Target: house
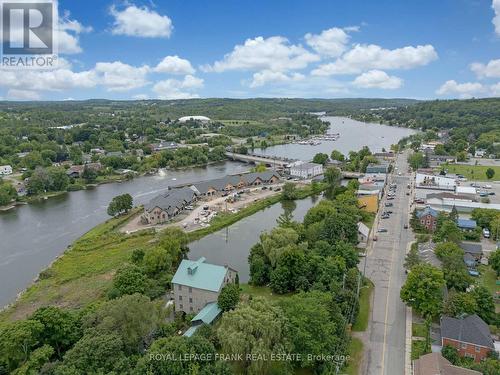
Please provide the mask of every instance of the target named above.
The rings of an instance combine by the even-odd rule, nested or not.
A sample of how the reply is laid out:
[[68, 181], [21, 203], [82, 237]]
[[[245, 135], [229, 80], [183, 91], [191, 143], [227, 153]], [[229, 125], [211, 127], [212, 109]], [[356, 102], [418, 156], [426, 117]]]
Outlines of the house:
[[413, 375], [481, 375], [481, 373], [477, 371], [460, 367], [454, 365], [441, 355], [441, 353], [430, 353], [422, 356], [416, 360], [413, 361]]
[[298, 178], [308, 179], [323, 174], [323, 167], [321, 164], [313, 163], [300, 163], [302, 164], [297, 164], [290, 167], [290, 175], [294, 177], [300, 177]]
[[176, 142], [172, 142], [160, 141], [159, 143], [153, 144], [150, 145], [152, 150], [152, 151], [157, 152], [164, 150], [174, 150], [178, 148], [179, 146]]
[[461, 229], [467, 231], [472, 231], [476, 229], [477, 228], [477, 224], [475, 220], [469, 219], [464, 219], [458, 218], [457, 221], [457, 226]]
[[476, 258], [469, 253], [465, 253], [463, 257], [464, 262], [469, 270], [474, 270], [476, 266], [477, 260], [476, 262]]
[[480, 260], [482, 256], [482, 247], [481, 243], [467, 242], [462, 242], [458, 245], [461, 247], [465, 254], [469, 254], [475, 258], [476, 260]]
[[170, 190], [155, 197], [148, 203], [144, 207], [144, 212], [141, 218], [142, 222], [146, 224], [157, 224], [164, 223], [180, 213], [187, 206], [193, 203], [196, 199], [196, 193], [191, 188], [186, 187], [182, 188], [175, 188]]
[[487, 151], [483, 149], [476, 149], [475, 152], [474, 157], [478, 158], [482, 158], [485, 157]]
[[281, 178], [279, 174], [273, 171], [247, 173], [236, 175], [231, 175], [216, 179], [194, 183], [191, 187], [196, 193], [198, 196], [209, 197], [215, 196], [220, 193], [228, 192], [246, 187], [252, 187], [270, 184], [274, 184], [279, 182]]
[[389, 171], [389, 164], [385, 163], [381, 164], [372, 164], [374, 163], [370, 164], [366, 167], [366, 173], [380, 173], [387, 174]]
[[363, 223], [358, 221], [357, 225], [358, 231], [358, 240], [359, 242], [358, 247], [366, 247], [370, 231], [370, 228]]
[[478, 316], [475, 314], [460, 319], [446, 316], [442, 316], [440, 321], [441, 331], [441, 342], [442, 346], [449, 345], [457, 349], [460, 356], [465, 357], [469, 357], [478, 362], [486, 358], [490, 351], [495, 350], [494, 343], [488, 325]]
[[456, 157], [449, 155], [437, 155], [430, 153], [428, 154], [429, 166], [431, 167], [435, 167], [448, 163], [455, 163], [456, 161]]
[[66, 172], [67, 176], [73, 178], [79, 178], [83, 172], [84, 168], [84, 166], [82, 165], [73, 165], [75, 166], [71, 166]]
[[[209, 304], [217, 301], [220, 292], [226, 284], [235, 282], [237, 274], [235, 270], [227, 266], [223, 266], [206, 263], [206, 259], [203, 257], [195, 261], [184, 259], [180, 264], [171, 282], [174, 296], [175, 310], [187, 313], [199, 313]], [[211, 311], [210, 315], [215, 314], [215, 311]]]
[[419, 211], [416, 211], [416, 216], [418, 219], [421, 225], [427, 229], [428, 231], [432, 232], [436, 229], [437, 223], [438, 211], [437, 211], [432, 208], [428, 206], [424, 209]]
[[200, 327], [204, 324], [210, 325], [221, 315], [222, 311], [216, 302], [209, 302], [191, 321], [191, 327], [182, 335], [186, 337], [191, 337], [197, 330]]
[[3, 175], [9, 175], [13, 173], [12, 167], [9, 165], [4, 165], [0, 166], [0, 176]]

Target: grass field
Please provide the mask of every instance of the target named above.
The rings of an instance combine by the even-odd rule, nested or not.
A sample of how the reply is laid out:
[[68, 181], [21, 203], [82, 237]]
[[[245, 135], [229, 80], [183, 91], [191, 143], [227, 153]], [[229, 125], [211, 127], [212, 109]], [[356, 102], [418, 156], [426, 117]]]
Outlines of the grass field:
[[[497, 276], [495, 271], [489, 266], [480, 266], [479, 269], [480, 273], [479, 282], [485, 286], [489, 290], [493, 296], [498, 292], [500, 292], [500, 285], [496, 285]], [[499, 313], [500, 311], [500, 303], [496, 303], [496, 312]]]
[[426, 337], [426, 327], [424, 323], [413, 323], [412, 326], [412, 336], [419, 337]]
[[[450, 164], [446, 164], [435, 170], [439, 170], [442, 168], [446, 169], [449, 173], [460, 174], [470, 180], [482, 181], [500, 181], [500, 166], [488, 166], [470, 165]], [[491, 167], [495, 172], [493, 179], [489, 180], [486, 175], [486, 170]]]
[[240, 284], [241, 293], [246, 296], [259, 297], [263, 297], [272, 301], [278, 301], [282, 299], [287, 298], [293, 294], [277, 294], [273, 293], [269, 287], [263, 286], [255, 286], [247, 284]]
[[352, 327], [352, 331], [365, 331], [367, 328], [369, 319], [370, 309], [371, 296], [374, 286], [370, 280], [366, 279], [367, 281], [365, 286], [361, 289], [360, 296], [360, 302], [359, 311], [355, 322]]
[[351, 375], [359, 375], [359, 367], [361, 362], [363, 350], [363, 344], [361, 340], [357, 338], [352, 338], [349, 347], [349, 355], [350, 357], [348, 362], [348, 366], [345, 371], [346, 374]]

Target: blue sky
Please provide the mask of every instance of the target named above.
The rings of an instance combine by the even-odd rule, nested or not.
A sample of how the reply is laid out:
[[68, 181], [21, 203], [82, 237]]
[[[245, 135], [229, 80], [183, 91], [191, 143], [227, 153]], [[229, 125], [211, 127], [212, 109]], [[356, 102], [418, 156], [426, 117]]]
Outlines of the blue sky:
[[500, 96], [500, 0], [380, 1], [228, 0], [110, 1], [78, 1], [60, 0], [58, 6], [60, 18], [58, 29], [60, 57], [59, 67], [51, 71], [0, 71], [0, 97], [9, 100], [56, 100], [97, 98], [120, 99], [172, 99], [198, 97], [318, 97], [322, 98], [359, 97], [458, 98]]

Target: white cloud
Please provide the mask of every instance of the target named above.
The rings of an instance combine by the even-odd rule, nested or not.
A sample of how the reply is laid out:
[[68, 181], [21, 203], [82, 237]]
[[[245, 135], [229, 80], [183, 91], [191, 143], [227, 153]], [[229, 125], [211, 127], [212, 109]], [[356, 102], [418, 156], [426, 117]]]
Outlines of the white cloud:
[[[338, 57], [346, 50], [346, 46], [350, 38], [348, 34], [342, 29], [335, 27], [323, 31], [319, 34], [313, 34], [309, 33], [305, 35], [306, 43], [318, 53], [325, 56], [334, 57]], [[348, 28], [352, 31], [352, 28]]]
[[500, 96], [500, 82], [495, 84], [494, 84], [490, 86], [491, 94], [494, 96]]
[[454, 80], [448, 80], [435, 92], [439, 95], [459, 95], [460, 98], [470, 98], [475, 94], [479, 94], [485, 91], [485, 87], [480, 83], [476, 82], [458, 83]]
[[112, 33], [116, 35], [122, 35], [151, 38], [160, 37], [165, 38], [169, 38], [171, 35], [173, 27], [171, 19], [165, 15], [161, 15], [147, 7], [142, 7], [140, 8], [134, 5], [130, 5], [120, 11], [113, 5], [110, 10], [111, 15], [115, 18], [112, 30]]
[[167, 56], [154, 68], [155, 72], [164, 73], [185, 75], [186, 74], [194, 74], [195, 70], [192, 66], [189, 60], [183, 59], [176, 55], [174, 56]]
[[480, 78], [496, 78], [500, 77], [500, 59], [495, 60], [490, 60], [486, 65], [481, 63], [472, 63], [470, 66], [471, 70]]
[[500, 0], [493, 0], [492, 3], [492, 7], [495, 13], [495, 16], [492, 21], [495, 27], [495, 31], [500, 37]]
[[253, 88], [264, 86], [268, 83], [281, 83], [296, 82], [304, 79], [305, 77], [304, 75], [299, 73], [295, 73], [288, 75], [282, 72], [276, 72], [269, 70], [262, 70], [264, 71], [257, 72], [253, 74], [253, 79], [251, 83], [250, 82], [250, 87]]
[[83, 33], [87, 33], [92, 31], [92, 27], [83, 26], [81, 23], [75, 20], [71, 20], [69, 12], [65, 11], [63, 16], [59, 18], [59, 23], [58, 25], [56, 38], [58, 45], [58, 52], [62, 54], [74, 54], [81, 53], [82, 49], [79, 43], [79, 35]]
[[7, 92], [7, 98], [10, 100], [39, 100], [40, 98], [39, 94], [35, 91], [29, 90], [24, 90], [12, 89]]
[[159, 99], [186, 99], [200, 97], [193, 91], [203, 87], [203, 79], [198, 78], [191, 75], [186, 75], [183, 80], [171, 79], [164, 80], [158, 82], [154, 85], [152, 90], [157, 94]]
[[400, 78], [395, 76], [389, 76], [386, 72], [379, 70], [371, 70], [364, 73], [355, 78], [353, 85], [360, 88], [367, 88], [390, 89], [397, 89], [401, 87], [404, 81]]
[[231, 53], [226, 54], [222, 60], [216, 62], [211, 66], [204, 66], [203, 71], [223, 72], [229, 70], [268, 70], [282, 72], [292, 70], [305, 68], [308, 64], [319, 60], [320, 57], [308, 51], [300, 45], [292, 45], [286, 38], [279, 36], [274, 36], [268, 38], [258, 37], [251, 39], [247, 39], [243, 45], [236, 45]]
[[356, 74], [368, 69], [409, 69], [428, 64], [438, 58], [436, 51], [432, 45], [428, 45], [408, 46], [391, 50], [385, 49], [377, 45], [365, 45], [357, 44], [338, 59], [332, 63], [324, 64], [312, 71], [313, 75], [323, 76], [347, 74]]
[[94, 70], [98, 77], [99, 83], [105, 86], [108, 91], [126, 91], [142, 87], [149, 83], [146, 78], [146, 76], [151, 70], [149, 66], [145, 65], [140, 67], [135, 67], [118, 61], [109, 63], [105, 62], [97, 63]]
[[136, 100], [145, 100], [149, 99], [149, 96], [146, 94], [136, 94], [138, 95], [134, 95], [132, 98]]

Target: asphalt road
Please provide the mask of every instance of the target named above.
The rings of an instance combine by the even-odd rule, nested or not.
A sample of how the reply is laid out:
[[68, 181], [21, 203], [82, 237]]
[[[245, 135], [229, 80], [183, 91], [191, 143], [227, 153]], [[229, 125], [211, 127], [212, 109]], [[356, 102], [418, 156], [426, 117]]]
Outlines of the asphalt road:
[[[398, 169], [389, 177], [386, 192], [389, 188], [389, 184], [395, 182], [397, 186], [395, 199], [388, 201], [385, 193], [373, 229], [373, 234], [377, 236], [377, 241], [371, 241], [367, 249], [366, 266], [362, 264], [366, 275], [375, 285], [369, 326], [367, 338], [369, 342], [365, 344], [364, 374], [375, 375], [395, 375], [404, 374], [405, 358], [405, 327], [406, 323], [405, 306], [399, 296], [401, 287], [406, 279], [403, 264], [408, 243], [414, 239], [411, 229], [404, 229], [404, 224], [408, 224], [409, 216], [409, 204], [411, 196], [407, 196], [407, 184], [412, 182], [411, 174], [407, 173], [408, 166], [406, 161], [407, 153], [398, 155], [395, 165]], [[383, 219], [379, 216], [384, 209], [393, 211], [389, 219]], [[387, 233], [376, 233], [379, 228], [387, 229]], [[393, 207], [384, 207], [386, 202], [393, 202]]]

